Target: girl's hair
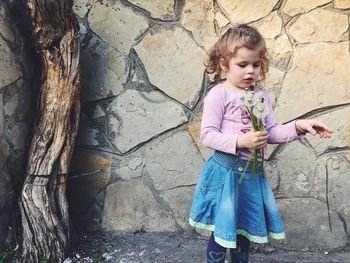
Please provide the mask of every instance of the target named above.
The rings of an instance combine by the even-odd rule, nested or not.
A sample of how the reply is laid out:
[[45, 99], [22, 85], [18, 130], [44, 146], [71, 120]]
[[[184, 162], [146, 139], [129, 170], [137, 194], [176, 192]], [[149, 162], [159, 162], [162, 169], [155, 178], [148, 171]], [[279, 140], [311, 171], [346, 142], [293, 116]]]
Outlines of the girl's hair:
[[263, 38], [259, 32], [253, 27], [249, 26], [245, 24], [242, 24], [229, 28], [214, 45], [209, 52], [209, 58], [205, 64], [206, 70], [207, 73], [211, 74], [215, 73], [214, 81], [217, 82], [221, 80], [221, 76], [222, 70], [219, 62], [221, 58], [224, 59], [224, 63], [229, 64], [229, 60], [236, 55], [239, 48], [244, 47], [251, 49], [256, 49], [260, 52], [261, 66], [261, 80], [265, 79], [265, 76], [268, 71], [268, 64], [267, 51], [265, 42]]

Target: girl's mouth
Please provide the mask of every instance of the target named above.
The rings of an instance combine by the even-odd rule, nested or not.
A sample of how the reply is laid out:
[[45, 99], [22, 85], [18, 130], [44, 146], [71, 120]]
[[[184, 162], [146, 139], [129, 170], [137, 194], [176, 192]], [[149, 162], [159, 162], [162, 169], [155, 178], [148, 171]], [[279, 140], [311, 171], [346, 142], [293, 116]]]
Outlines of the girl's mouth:
[[248, 79], [243, 79], [243, 83], [248, 84], [252, 83], [254, 81], [253, 78], [246, 78]]

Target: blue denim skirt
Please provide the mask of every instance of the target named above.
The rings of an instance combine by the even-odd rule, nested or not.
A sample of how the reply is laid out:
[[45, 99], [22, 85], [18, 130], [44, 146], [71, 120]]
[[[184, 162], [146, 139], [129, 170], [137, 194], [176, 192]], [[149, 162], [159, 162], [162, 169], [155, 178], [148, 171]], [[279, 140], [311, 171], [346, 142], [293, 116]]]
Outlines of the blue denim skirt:
[[271, 189], [262, 167], [259, 168], [256, 174], [252, 175], [253, 162], [251, 161], [248, 165], [241, 183], [240, 178], [247, 164], [247, 160], [242, 160], [231, 154], [216, 151], [206, 163], [202, 171], [196, 187], [189, 220], [191, 225], [198, 228], [214, 231], [214, 237], [216, 242], [222, 246], [228, 248], [236, 248], [236, 235], [243, 235], [251, 241], [257, 243], [268, 243], [268, 236], [276, 239], [282, 239], [285, 235], [282, 221]]

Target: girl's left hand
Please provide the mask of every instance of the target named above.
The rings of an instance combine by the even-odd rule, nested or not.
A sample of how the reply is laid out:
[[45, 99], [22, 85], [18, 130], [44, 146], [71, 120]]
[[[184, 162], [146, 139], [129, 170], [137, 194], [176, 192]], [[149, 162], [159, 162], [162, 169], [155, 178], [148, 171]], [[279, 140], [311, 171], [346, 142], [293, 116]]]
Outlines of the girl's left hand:
[[333, 131], [320, 121], [312, 119], [301, 119], [296, 121], [296, 129], [298, 134], [302, 134], [309, 133], [313, 135], [319, 134], [320, 138], [330, 138]]

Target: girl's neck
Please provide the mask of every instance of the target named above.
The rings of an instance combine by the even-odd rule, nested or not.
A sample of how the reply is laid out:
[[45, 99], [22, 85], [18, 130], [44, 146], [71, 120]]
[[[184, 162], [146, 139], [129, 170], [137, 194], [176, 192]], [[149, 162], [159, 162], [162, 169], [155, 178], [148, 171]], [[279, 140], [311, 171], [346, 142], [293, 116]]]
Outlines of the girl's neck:
[[[237, 87], [235, 86], [227, 80], [223, 82], [224, 86], [228, 88], [229, 90], [234, 92], [241, 93], [245, 92], [245, 89], [243, 88]], [[249, 90], [254, 90], [254, 85], [253, 85], [249, 87]]]

